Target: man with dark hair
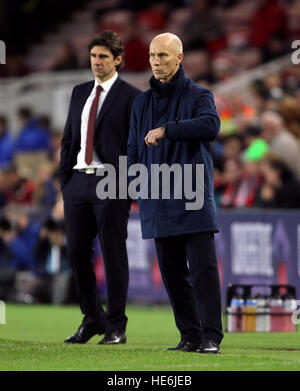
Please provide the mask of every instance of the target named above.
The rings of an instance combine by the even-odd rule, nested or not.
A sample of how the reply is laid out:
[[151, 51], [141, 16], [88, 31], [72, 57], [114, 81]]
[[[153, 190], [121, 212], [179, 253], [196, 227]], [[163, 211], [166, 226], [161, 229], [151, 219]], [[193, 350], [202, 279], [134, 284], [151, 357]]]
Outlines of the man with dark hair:
[[93, 39], [88, 46], [89, 53], [95, 46], [102, 46], [107, 48], [112, 54], [114, 58], [121, 56], [121, 62], [118, 64], [116, 64], [116, 69], [117, 71], [123, 67], [124, 63], [124, 48], [120, 38], [115, 32], [109, 30], [105, 30], [98, 36]]
[[[108, 163], [118, 168], [119, 156], [126, 155], [126, 151], [132, 102], [141, 91], [118, 77], [117, 69], [122, 65], [124, 49], [118, 35], [111, 31], [104, 31], [89, 44], [91, 67], [95, 80], [75, 86], [72, 93], [68, 116], [61, 145], [61, 157], [59, 175], [64, 201], [65, 219], [68, 250], [73, 269], [81, 310], [84, 315], [83, 321], [77, 332], [64, 341], [68, 343], [84, 343], [97, 334], [106, 334], [99, 344], [112, 344], [125, 343], [127, 318], [125, 312], [129, 276], [126, 244], [128, 219], [130, 203], [128, 199], [99, 199], [96, 194], [96, 187], [99, 180], [96, 174], [98, 169], [103, 168], [103, 164]], [[107, 309], [106, 314], [100, 300], [92, 258], [93, 252], [93, 241], [98, 234], [104, 260], [107, 285]]]

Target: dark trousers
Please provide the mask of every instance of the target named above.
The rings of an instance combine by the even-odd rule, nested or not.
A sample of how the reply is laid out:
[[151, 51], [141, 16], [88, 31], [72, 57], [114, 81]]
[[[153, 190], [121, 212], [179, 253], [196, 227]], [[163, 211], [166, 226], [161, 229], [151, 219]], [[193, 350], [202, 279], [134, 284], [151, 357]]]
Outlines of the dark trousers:
[[[84, 323], [102, 323], [106, 320], [106, 332], [126, 330], [127, 318], [125, 312], [129, 278], [126, 243], [127, 235], [127, 226], [129, 214], [129, 200], [101, 200], [97, 197], [96, 190], [97, 183], [102, 179], [94, 174], [86, 174], [82, 172], [75, 171], [63, 189], [64, 206], [68, 252], [72, 265], [81, 310], [84, 315]], [[93, 243], [97, 234], [99, 239], [104, 261], [107, 286], [107, 310], [105, 315], [99, 295], [92, 258], [93, 254]]]
[[186, 235], [155, 239], [155, 242], [161, 274], [165, 286], [173, 309], [176, 325], [181, 334], [181, 340], [198, 343], [205, 338], [210, 338], [220, 343], [223, 337], [221, 319], [221, 307], [220, 286], [219, 277], [215, 252], [214, 234], [206, 232]]

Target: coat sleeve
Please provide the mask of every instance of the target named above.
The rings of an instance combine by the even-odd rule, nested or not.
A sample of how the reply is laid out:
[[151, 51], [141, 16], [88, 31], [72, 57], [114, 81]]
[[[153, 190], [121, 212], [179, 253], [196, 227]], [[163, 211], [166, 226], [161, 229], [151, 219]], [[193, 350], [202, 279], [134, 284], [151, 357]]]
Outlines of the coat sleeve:
[[129, 135], [127, 147], [128, 163], [128, 168], [132, 165], [138, 163], [138, 139], [137, 130], [138, 132], [137, 125], [137, 117], [136, 113], [137, 109], [134, 101], [131, 112], [130, 125]]
[[61, 188], [63, 188], [69, 176], [69, 153], [72, 141], [71, 120], [71, 107], [72, 105], [76, 87], [74, 87], [71, 97], [69, 107], [68, 114], [61, 143], [60, 163], [59, 165], [58, 176]]
[[215, 107], [213, 95], [209, 90], [205, 90], [199, 97], [196, 104], [194, 117], [191, 119], [169, 121], [165, 124], [167, 132], [167, 138], [176, 141], [187, 141], [191, 140], [212, 142], [218, 135], [220, 128], [220, 120]]

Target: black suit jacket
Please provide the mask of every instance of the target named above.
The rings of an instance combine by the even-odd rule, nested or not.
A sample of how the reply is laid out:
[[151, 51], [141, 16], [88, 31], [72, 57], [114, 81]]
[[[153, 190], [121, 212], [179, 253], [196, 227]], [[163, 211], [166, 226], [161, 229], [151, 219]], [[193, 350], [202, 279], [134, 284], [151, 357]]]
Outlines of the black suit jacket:
[[[102, 162], [112, 164], [118, 169], [118, 159], [120, 155], [127, 155], [127, 144], [129, 129], [131, 109], [134, 98], [142, 92], [138, 89], [124, 81], [118, 77], [106, 97], [96, 120], [94, 138], [94, 147], [97, 155]], [[73, 173], [73, 168], [76, 164], [81, 142], [81, 116], [84, 105], [94, 86], [94, 81], [92, 81], [75, 86], [72, 92], [68, 115], [61, 144], [61, 156], [58, 176], [61, 187], [62, 189]]]

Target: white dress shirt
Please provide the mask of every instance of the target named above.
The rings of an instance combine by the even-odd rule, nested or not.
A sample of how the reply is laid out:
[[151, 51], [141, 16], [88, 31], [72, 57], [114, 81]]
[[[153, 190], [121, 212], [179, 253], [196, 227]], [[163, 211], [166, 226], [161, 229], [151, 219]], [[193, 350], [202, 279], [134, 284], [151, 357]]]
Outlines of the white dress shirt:
[[102, 168], [104, 167], [94, 149], [93, 152], [93, 161], [88, 165], [85, 161], [86, 141], [87, 135], [88, 123], [89, 115], [93, 100], [96, 94], [96, 87], [101, 84], [102, 90], [99, 99], [97, 111], [97, 116], [110, 89], [118, 77], [117, 71], [113, 76], [113, 77], [100, 84], [95, 78], [95, 83], [90, 95], [87, 99], [82, 112], [81, 119], [81, 143], [80, 150], [77, 157], [77, 164], [72, 168], [74, 169], [97, 168]]

